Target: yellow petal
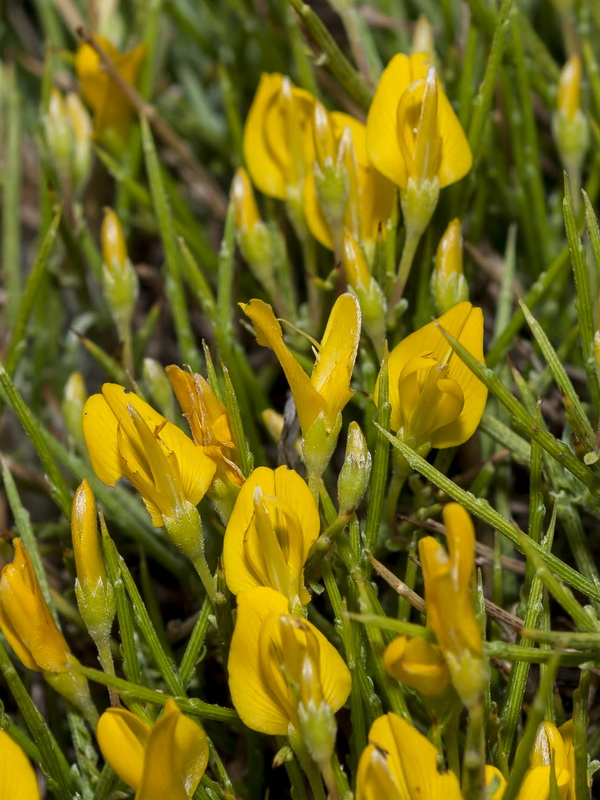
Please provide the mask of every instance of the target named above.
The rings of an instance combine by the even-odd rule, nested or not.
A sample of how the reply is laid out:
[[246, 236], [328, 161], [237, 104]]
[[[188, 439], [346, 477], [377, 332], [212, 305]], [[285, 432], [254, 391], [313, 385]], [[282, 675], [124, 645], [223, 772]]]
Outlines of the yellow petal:
[[409, 640], [403, 636], [392, 641], [385, 650], [383, 661], [385, 669], [394, 677], [426, 697], [439, 697], [447, 692], [450, 686], [450, 676], [445, 660], [439, 647], [418, 637]]
[[117, 419], [103, 396], [99, 393], [89, 397], [85, 404], [83, 411], [83, 431], [88, 454], [95, 473], [102, 482], [108, 485], [114, 485], [123, 474], [117, 444], [117, 432], [118, 424]]
[[449, 503], [444, 506], [443, 513], [443, 519], [446, 530], [453, 582], [457, 592], [463, 591], [468, 592], [474, 568], [475, 540], [475, 531], [470, 515], [464, 507], [457, 503]]
[[437, 320], [424, 326], [401, 341], [390, 353], [388, 364], [389, 378], [389, 399], [392, 407], [391, 428], [397, 431], [410, 416], [418, 399], [418, 392], [408, 400], [401, 390], [400, 380], [407, 366], [413, 359], [426, 357], [441, 364], [447, 362], [448, 366], [446, 377], [455, 380], [462, 390], [464, 401], [463, 408], [457, 419], [438, 428], [432, 425], [431, 440], [432, 447], [451, 447], [465, 442], [474, 432], [481, 419], [487, 398], [487, 388], [452, 351], [440, 329], [442, 328], [456, 338], [479, 360], [483, 362], [483, 317], [481, 309], [473, 308], [470, 303], [464, 302], [456, 305]]
[[[287, 114], [289, 109], [284, 102], [282, 93], [284, 76], [275, 74], [263, 74], [245, 124], [243, 139], [244, 156], [254, 185], [265, 194], [282, 200], [286, 199], [286, 190], [292, 174], [290, 147]], [[313, 149], [310, 127], [314, 98], [309, 93], [294, 87], [291, 91], [299, 142], [303, 148]], [[311, 160], [305, 154], [306, 164]]]
[[494, 792], [494, 794], [489, 797], [489, 800], [501, 800], [506, 786], [506, 780], [500, 771], [496, 767], [489, 765], [485, 765], [485, 785], [487, 789], [491, 785], [492, 781], [497, 780], [497, 787]]
[[[258, 486], [267, 505], [271, 496], [277, 498], [283, 508], [298, 519], [297, 529], [281, 532], [287, 539], [284, 555], [286, 559], [291, 584], [302, 583], [302, 571], [311, 546], [318, 536], [320, 525], [318, 509], [306, 482], [294, 471], [283, 466], [274, 471], [264, 467], [256, 468], [246, 481], [239, 494], [225, 533], [223, 548], [223, 561], [228, 588], [233, 594], [258, 585], [270, 585], [265, 570], [260, 569], [264, 556], [255, 530], [250, 531], [255, 513], [254, 496]], [[274, 509], [276, 527], [286, 525], [286, 517]], [[310, 597], [305, 589], [300, 598], [303, 603], [309, 602]], [[292, 534], [300, 533], [301, 539], [293, 539]], [[248, 552], [250, 547], [259, 551], [255, 553]]]
[[312, 423], [320, 413], [328, 411], [326, 401], [322, 398], [310, 379], [288, 350], [284, 343], [281, 328], [270, 306], [258, 299], [254, 299], [246, 304], [240, 304], [244, 312], [253, 322], [257, 335], [258, 344], [269, 347], [273, 350], [285, 374], [293, 396], [303, 433], [306, 434]]
[[173, 700], [169, 698], [162, 716], [152, 727], [145, 749], [143, 774], [135, 800], [186, 800], [193, 795], [207, 766], [208, 760], [208, 743], [203, 730], [192, 720], [182, 714]]
[[39, 800], [40, 794], [34, 770], [24, 751], [4, 730], [0, 730], [0, 800]]
[[407, 796], [399, 787], [393, 777], [388, 762], [387, 753], [370, 743], [361, 754], [357, 774], [356, 800], [398, 800], [406, 800]]
[[[294, 697], [286, 686], [273, 655], [275, 648], [267, 647], [261, 632], [263, 625], [274, 631], [278, 630], [277, 623], [279, 616], [288, 614], [288, 601], [282, 595], [270, 588], [252, 588], [238, 594], [238, 615], [232, 639], [228, 664], [230, 689], [233, 703], [242, 720], [249, 727], [260, 732], [274, 734], [286, 734], [290, 722], [295, 722], [289, 710]], [[345, 702], [351, 690], [351, 677], [348, 669], [338, 652], [311, 623], [303, 621], [317, 639], [319, 651], [319, 675], [324, 699], [335, 713]], [[281, 649], [280, 632], [277, 641], [272, 643]]]
[[444, 798], [444, 800], [462, 800], [458, 778], [453, 772], [439, 773], [437, 766], [438, 753], [435, 747], [415, 728], [396, 714], [390, 713], [375, 720], [369, 732], [369, 742], [386, 754], [387, 767], [399, 791], [399, 798]]
[[438, 132], [442, 139], [441, 160], [438, 170], [440, 189], [459, 180], [469, 172], [472, 166], [472, 153], [463, 129], [446, 95], [438, 81], [438, 91], [437, 124]]
[[404, 54], [397, 54], [383, 71], [370, 107], [367, 120], [367, 148], [371, 161], [377, 170], [398, 186], [406, 188], [408, 181], [408, 171], [398, 143], [397, 128], [397, 108], [401, 96], [413, 81], [426, 78], [428, 59], [425, 55], [417, 54], [410, 57]]
[[53, 673], [64, 672], [67, 668], [67, 660], [70, 653], [67, 643], [57, 627], [42, 594], [33, 570], [28, 552], [19, 539], [14, 539], [15, 558], [13, 563], [5, 566], [0, 579], [0, 625], [7, 639], [19, 657], [28, 668], [38, 671], [42, 670]]
[[244, 723], [252, 729], [264, 733], [278, 735], [287, 735], [289, 716], [273, 696], [264, 682], [260, 667], [259, 646], [260, 631], [265, 620], [271, 613], [282, 614], [288, 613], [288, 603], [287, 598], [270, 588], [260, 587], [240, 592], [237, 598], [237, 619], [231, 642], [228, 662], [229, 686], [233, 704]]
[[[163, 446], [166, 460], [172, 454], [171, 461], [183, 497], [195, 506], [200, 501], [210, 486], [216, 467], [214, 463], [205, 453], [202, 447], [196, 446], [188, 436], [162, 416], [135, 394], [116, 384], [104, 384], [102, 394], [126, 437], [117, 441], [117, 447], [128, 467], [128, 476], [134, 483], [133, 474], [140, 473], [148, 478], [159, 479], [161, 470], [167, 469], [164, 463], [149, 463], [141, 445], [139, 434], [127, 406], [132, 406], [146, 424], [149, 429]], [[84, 410], [84, 435], [85, 433], [85, 408]], [[121, 461], [121, 474], [124, 474]], [[102, 476], [97, 472], [98, 476], [103, 480]], [[95, 471], [96, 467], [92, 458]]]
[[317, 360], [310, 381], [321, 397], [325, 399], [327, 406], [327, 418], [331, 425], [354, 393], [349, 388], [357, 352], [361, 328], [361, 315], [360, 306], [355, 294], [345, 293], [338, 298], [332, 309], [321, 344]]
[[136, 790], [140, 785], [142, 779], [144, 760], [144, 751], [150, 735], [150, 727], [132, 713], [122, 708], [111, 708], [101, 715], [97, 728], [97, 737], [99, 745], [104, 757], [114, 770], [125, 783]]
[[72, 505], [71, 522], [72, 539], [78, 580], [83, 583], [87, 581], [94, 587], [99, 579], [104, 579], [106, 574], [100, 544], [97, 521], [95, 500], [92, 488], [88, 481], [84, 479], [76, 491]]

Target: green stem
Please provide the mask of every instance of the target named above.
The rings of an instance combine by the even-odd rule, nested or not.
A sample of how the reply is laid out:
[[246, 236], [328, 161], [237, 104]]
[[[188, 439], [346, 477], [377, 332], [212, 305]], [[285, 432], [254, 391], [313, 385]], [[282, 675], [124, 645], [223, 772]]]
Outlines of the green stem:
[[485, 754], [484, 708], [483, 698], [481, 697], [471, 710], [470, 708], [463, 762], [463, 777], [462, 784], [465, 800], [478, 800], [482, 797], [485, 783], [484, 778]]
[[399, 316], [404, 310], [403, 306], [399, 305], [404, 293], [405, 288], [412, 266], [414, 259], [423, 231], [408, 225], [405, 240], [399, 265], [398, 272], [388, 305], [388, 324], [391, 328], [395, 324]]

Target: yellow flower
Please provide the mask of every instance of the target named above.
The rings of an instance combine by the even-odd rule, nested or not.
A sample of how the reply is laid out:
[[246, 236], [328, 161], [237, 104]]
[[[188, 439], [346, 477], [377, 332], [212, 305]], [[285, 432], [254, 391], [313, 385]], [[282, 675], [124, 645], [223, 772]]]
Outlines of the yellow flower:
[[232, 639], [228, 663], [229, 683], [233, 703], [243, 722], [251, 729], [267, 734], [286, 735], [290, 725], [304, 734], [306, 728], [306, 718], [312, 713], [330, 717], [341, 708], [350, 693], [351, 679], [349, 671], [338, 652], [310, 622], [291, 616], [288, 611], [288, 599], [268, 586], [244, 590], [238, 596], [237, 620]]
[[411, 178], [417, 185], [426, 180], [437, 181], [442, 188], [462, 178], [472, 167], [472, 155], [468, 142], [457, 118], [429, 62], [429, 57], [421, 52], [410, 56], [397, 54], [383, 72], [370, 108], [367, 121], [367, 149], [372, 162], [379, 171], [401, 188], [407, 189]]
[[262, 76], [245, 124], [243, 139], [244, 157], [254, 185], [265, 194], [283, 200], [300, 200], [303, 182], [314, 160], [314, 150], [311, 123], [315, 98], [308, 92], [293, 86], [288, 78], [278, 73], [266, 74]]
[[318, 536], [320, 527], [318, 508], [306, 483], [295, 471], [282, 466], [274, 470], [261, 466], [252, 472], [240, 491], [224, 537], [223, 560], [227, 584], [233, 595], [256, 586], [269, 586], [288, 598], [292, 607], [304, 605], [310, 601], [310, 596], [304, 586], [303, 569], [311, 546]]
[[90, 484], [85, 478], [77, 489], [73, 502], [71, 518], [72, 541], [77, 575], [75, 585], [75, 591], [81, 615], [93, 639], [104, 639], [109, 636], [116, 609], [113, 590], [107, 577], [100, 544], [94, 495]]
[[568, 172], [576, 211], [578, 207], [580, 196], [578, 189], [581, 177], [581, 169], [589, 144], [589, 120], [581, 108], [581, 90], [582, 66], [580, 57], [575, 53], [568, 60], [561, 72], [558, 88], [558, 96], [557, 109], [552, 119], [554, 137], [564, 168]]
[[[133, 111], [127, 97], [105, 70], [99, 56], [89, 44], [81, 44], [75, 58], [75, 67], [84, 99], [94, 112], [94, 128], [96, 137], [104, 143], [112, 147], [123, 144], [132, 120]], [[134, 86], [144, 55], [145, 49], [143, 43], [127, 53], [122, 54], [105, 38], [99, 36], [95, 39], [112, 61], [122, 79], [130, 85]]]
[[411, 725], [396, 714], [390, 713], [376, 719], [370, 729], [368, 739], [369, 743], [361, 755], [358, 768], [356, 799], [361, 800], [423, 800], [437, 798], [448, 800], [463, 800], [458, 779], [453, 772], [439, 773], [437, 762], [439, 753], [431, 742]]
[[283, 369], [293, 395], [304, 439], [303, 447], [306, 461], [310, 468], [321, 474], [331, 457], [341, 425], [341, 411], [354, 393], [349, 387], [359, 342], [361, 323], [360, 307], [354, 294], [345, 293], [338, 298], [332, 309], [320, 346], [316, 344], [317, 358], [310, 378], [291, 354], [284, 343], [281, 328], [270, 306], [256, 298], [245, 304], [240, 304], [244, 312], [253, 322], [257, 335], [257, 342], [273, 350]]
[[461, 228], [459, 219], [453, 219], [449, 224], [441, 239], [436, 252], [435, 266], [431, 279], [432, 293], [439, 313], [444, 313], [448, 311], [458, 303], [468, 300], [469, 291], [467, 283], [463, 273], [463, 244]]
[[[380, 226], [391, 216], [395, 195], [395, 186], [374, 168], [367, 153], [365, 125], [349, 115], [339, 112], [330, 113], [321, 105], [317, 103], [314, 123], [317, 158], [314, 169], [308, 171], [303, 191], [304, 211], [309, 229], [315, 238], [328, 249], [334, 249], [334, 234], [341, 235], [344, 225], [356, 239], [373, 246]], [[332, 230], [333, 226], [331, 216], [325, 213], [323, 192], [319, 190], [320, 183], [314, 175], [325, 177], [329, 165], [333, 166], [336, 161], [341, 170], [346, 190], [338, 231]], [[321, 125], [329, 131], [331, 153], [324, 152], [319, 160], [318, 131], [319, 119], [323, 119]]]
[[6, 731], [0, 729], [0, 800], [39, 800], [40, 794], [34, 770], [24, 751], [11, 737]]
[[97, 739], [104, 757], [121, 779], [136, 791], [135, 800], [186, 800], [194, 794], [208, 763], [209, 748], [204, 732], [195, 722], [182, 714], [173, 700], [169, 699], [159, 720], [151, 727], [127, 710], [113, 707], [102, 714], [97, 727]]
[[65, 639], [58, 629], [45, 600], [34, 572], [29, 553], [18, 537], [13, 543], [15, 552], [13, 562], [4, 567], [0, 576], [0, 626], [7, 640], [23, 664], [31, 670], [53, 673], [66, 672], [71, 654]]
[[444, 696], [448, 691], [451, 685], [450, 676], [446, 662], [440, 648], [436, 645], [430, 643], [419, 637], [409, 638], [402, 636], [393, 640], [386, 648], [383, 659], [384, 666], [389, 674], [427, 698], [438, 698]]
[[560, 800], [575, 800], [574, 781], [574, 756], [571, 750], [571, 759], [567, 759], [567, 751], [560, 732], [553, 723], [546, 721], [539, 726], [530, 760], [530, 768], [525, 775], [517, 796], [517, 800], [551, 800], [552, 773], [554, 773], [559, 794]]
[[156, 526], [164, 525], [164, 518], [175, 518], [189, 504], [196, 506], [209, 488], [216, 469], [213, 461], [179, 429], [163, 417], [137, 396], [117, 384], [103, 384], [102, 393], [91, 396], [85, 404], [83, 420], [84, 436], [93, 468], [99, 479], [107, 485], [113, 485], [122, 477], [126, 477], [139, 492]]
[[238, 487], [243, 484], [244, 478], [238, 465], [238, 454], [227, 409], [219, 400], [207, 381], [199, 374], [192, 374], [179, 368], [175, 365], [167, 366], [166, 371], [178, 401], [189, 425], [195, 444], [203, 447], [205, 455], [215, 463], [216, 469], [215, 477], [229, 482]]
[[389, 380], [389, 400], [392, 406], [391, 425], [401, 439], [424, 454], [432, 447], [445, 448], [461, 444], [471, 437], [480, 422], [487, 398], [487, 388], [452, 351], [440, 328], [459, 340], [478, 360], [483, 361], [483, 316], [481, 310], [464, 301], [455, 306], [436, 321], [430, 323], [407, 337], [391, 351], [388, 362]]
[[80, 709], [89, 721], [95, 724], [97, 714], [90, 697], [87, 680], [70, 669], [76, 661], [55, 622], [36, 578], [28, 551], [17, 537], [13, 542], [15, 553], [13, 562], [4, 567], [0, 576], [0, 629], [18, 657], [27, 668], [42, 673], [46, 681]]
[[474, 553], [475, 537], [473, 525], [467, 511], [457, 503], [449, 503], [444, 507], [443, 516], [448, 542], [448, 551], [431, 536], [419, 540], [419, 551], [422, 567], [427, 608], [427, 625], [435, 631], [438, 643], [449, 669], [453, 684], [464, 703], [469, 707], [476, 703], [484, 689], [488, 676], [487, 663], [483, 656], [482, 634], [473, 609], [471, 591], [471, 581], [474, 569]]

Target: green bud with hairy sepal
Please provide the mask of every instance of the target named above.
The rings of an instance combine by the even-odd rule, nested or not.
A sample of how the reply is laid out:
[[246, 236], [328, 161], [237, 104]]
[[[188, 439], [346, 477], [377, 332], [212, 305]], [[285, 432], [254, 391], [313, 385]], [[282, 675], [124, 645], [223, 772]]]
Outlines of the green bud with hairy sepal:
[[367, 489], [371, 472], [372, 458], [367, 446], [366, 440], [358, 424], [353, 421], [349, 424], [345, 459], [339, 475], [338, 484], [338, 516], [350, 515], [360, 503]]

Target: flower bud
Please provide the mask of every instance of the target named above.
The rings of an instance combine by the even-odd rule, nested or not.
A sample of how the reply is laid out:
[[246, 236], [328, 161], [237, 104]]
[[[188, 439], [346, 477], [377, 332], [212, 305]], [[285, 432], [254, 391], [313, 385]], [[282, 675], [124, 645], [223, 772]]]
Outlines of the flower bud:
[[172, 421], [175, 417], [175, 412], [172, 388], [164, 368], [156, 359], [146, 357], [143, 361], [143, 377], [152, 398], [158, 407], [165, 416]]
[[315, 184], [318, 198], [324, 214], [333, 231], [340, 230], [344, 222], [349, 194], [349, 182], [348, 175], [344, 162], [348, 157], [346, 152], [347, 144], [342, 148], [337, 147], [331, 119], [329, 113], [318, 101], [315, 105], [313, 121], [313, 126], [316, 156], [314, 167]]
[[257, 207], [251, 182], [245, 169], [239, 167], [233, 180], [231, 196], [234, 208], [237, 242], [243, 257], [250, 267], [257, 280], [270, 292], [274, 285], [274, 275], [275, 257], [272, 236], [267, 226], [262, 220]]
[[428, 56], [430, 62], [435, 65], [436, 61], [436, 57], [433, 32], [431, 25], [425, 15], [421, 14], [415, 24], [413, 33], [412, 50], [412, 54], [424, 54]]
[[438, 312], [443, 315], [458, 303], [468, 300], [469, 295], [467, 282], [463, 274], [462, 257], [462, 238], [460, 220], [454, 219], [448, 226], [439, 244], [436, 255], [435, 267], [431, 279], [431, 289]]
[[75, 591], [80, 612], [88, 631], [95, 642], [104, 641], [109, 637], [116, 609], [112, 586], [108, 580], [101, 550], [96, 514], [94, 494], [88, 481], [84, 479], [75, 494], [72, 507], [71, 520], [72, 541], [77, 575], [75, 586]]
[[[578, 180], [578, 176], [589, 145], [589, 121], [581, 109], [581, 80], [582, 70], [580, 57], [575, 54], [568, 60], [561, 73], [558, 90], [558, 107], [552, 119], [554, 137], [564, 167], [574, 180]], [[580, 199], [577, 193], [577, 201]]]
[[62, 408], [64, 423], [67, 431], [81, 452], [85, 452], [82, 417], [83, 409], [87, 396], [87, 392], [83, 376], [78, 372], [74, 372], [69, 377], [65, 385]]
[[339, 516], [350, 515], [357, 507], [365, 494], [370, 478], [372, 459], [364, 436], [358, 424], [352, 420], [349, 425], [345, 459], [339, 475], [338, 484], [338, 494]]
[[378, 356], [382, 356], [384, 343], [386, 338], [386, 301], [385, 296], [380, 286], [370, 273], [364, 254], [356, 241], [347, 230], [344, 236], [344, 244], [342, 254], [343, 263], [347, 282], [359, 299], [364, 326], [373, 343]]
[[47, 113], [44, 119], [46, 137], [60, 180], [76, 194], [86, 182], [91, 168], [91, 152], [92, 124], [88, 113], [77, 96], [69, 92], [64, 99], [59, 90], [54, 88], [51, 93]]
[[102, 249], [104, 259], [103, 268], [103, 285], [105, 296], [120, 334], [123, 339], [123, 333], [130, 325], [138, 293], [138, 281], [137, 276], [129, 259], [121, 225], [117, 215], [110, 209], [106, 207], [101, 231]]

